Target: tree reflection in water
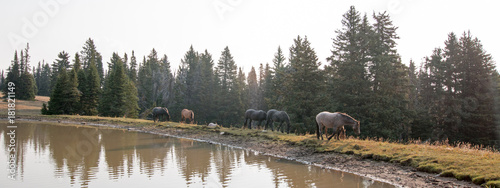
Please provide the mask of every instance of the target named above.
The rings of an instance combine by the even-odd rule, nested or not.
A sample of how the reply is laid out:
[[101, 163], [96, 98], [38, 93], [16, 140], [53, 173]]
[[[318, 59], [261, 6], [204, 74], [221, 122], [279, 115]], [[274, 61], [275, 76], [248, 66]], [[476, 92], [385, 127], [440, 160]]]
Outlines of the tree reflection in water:
[[[322, 187], [394, 187], [389, 185], [346, 173], [323, 169], [273, 157], [260, 155], [254, 152], [217, 145], [144, 133], [130, 132], [122, 130], [65, 124], [38, 122], [23, 122], [18, 125], [16, 132], [18, 147], [17, 159], [18, 181], [4, 180], [0, 181], [0, 187], [36, 187], [40, 185], [59, 186], [75, 186], [82, 187], [111, 185], [115, 186], [134, 187], [149, 185], [180, 187], [192, 186], [199, 187]], [[7, 146], [10, 139], [6, 137], [7, 123], [0, 123], [1, 142], [0, 146], [4, 154], [0, 153], [0, 160], [7, 161]], [[0, 176], [7, 177], [7, 170], [1, 170]], [[0, 163], [0, 168], [7, 169], [7, 163]]]

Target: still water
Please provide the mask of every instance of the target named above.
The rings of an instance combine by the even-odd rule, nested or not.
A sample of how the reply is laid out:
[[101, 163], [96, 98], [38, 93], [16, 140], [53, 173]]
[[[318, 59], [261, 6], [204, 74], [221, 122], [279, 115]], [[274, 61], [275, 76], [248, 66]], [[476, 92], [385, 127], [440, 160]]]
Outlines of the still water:
[[[240, 149], [158, 135], [103, 128], [67, 124], [23, 121], [17, 123], [14, 135], [6, 122], [0, 124], [0, 179], [0, 187], [139, 187], [143, 186], [154, 187], [314, 187], [394, 187], [390, 185], [347, 173], [315, 167], [277, 158], [261, 155], [257, 153]], [[14, 141], [9, 137], [16, 135]], [[12, 148], [16, 149], [15, 153], [11, 152]], [[15, 171], [13, 177], [9, 174]], [[11, 145], [15, 142], [15, 148]]]

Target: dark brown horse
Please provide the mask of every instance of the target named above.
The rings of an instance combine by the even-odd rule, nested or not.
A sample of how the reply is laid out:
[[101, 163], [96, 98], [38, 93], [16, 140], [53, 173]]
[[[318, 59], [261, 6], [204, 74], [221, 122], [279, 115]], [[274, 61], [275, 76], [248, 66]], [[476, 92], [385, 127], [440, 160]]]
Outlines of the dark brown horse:
[[[265, 111], [261, 110], [248, 109], [245, 113], [245, 119], [244, 126], [242, 127], [247, 127], [247, 128], [251, 129], [252, 120], [258, 121], [258, 127], [259, 129], [262, 122], [262, 121], [266, 120], [266, 118], [267, 116]], [[250, 120], [248, 126], [248, 128], [247, 125], [247, 121]]]
[[189, 118], [191, 124], [194, 123], [194, 112], [192, 110], [184, 109], [181, 112], [181, 122], [182, 122], [186, 123]]
[[290, 129], [290, 119], [288, 115], [285, 111], [278, 111], [274, 109], [272, 109], [268, 111], [267, 114], [266, 124], [264, 129], [268, 129], [267, 128], [269, 124], [273, 132], [274, 130], [274, 122], [278, 122], [280, 123], [278, 127], [277, 126], [277, 131], [281, 130], [282, 134], [283, 133], [285, 128], [284, 129], [284, 126], [282, 130], [281, 127], [284, 124], [282, 123], [286, 123], [287, 127], [287, 132], [289, 135]]
[[[336, 134], [338, 134], [344, 126], [345, 125], [352, 125], [354, 130], [356, 134], [360, 135], [360, 122], [356, 120], [350, 116], [344, 113], [337, 112], [333, 113], [327, 112], [321, 112], [316, 116], [317, 130], [317, 138], [321, 138], [323, 141], [323, 135], [321, 131], [322, 131], [323, 127], [325, 131], [325, 134], [329, 140]], [[327, 134], [327, 128], [332, 128], [333, 132], [331, 136], [329, 138], [326, 134]], [[339, 139], [338, 136], [337, 139]]]

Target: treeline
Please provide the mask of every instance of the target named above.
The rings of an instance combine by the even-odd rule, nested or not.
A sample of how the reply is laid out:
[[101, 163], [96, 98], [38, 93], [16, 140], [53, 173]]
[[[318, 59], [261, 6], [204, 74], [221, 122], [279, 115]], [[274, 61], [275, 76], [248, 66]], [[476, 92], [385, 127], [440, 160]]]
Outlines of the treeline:
[[[72, 65], [69, 55], [63, 51], [52, 65], [40, 63], [33, 73], [39, 95], [51, 95], [49, 105], [43, 108], [44, 114], [73, 114], [147, 118], [152, 107], [159, 106], [168, 107], [173, 121], [180, 121], [180, 110], [187, 108], [195, 112], [195, 121], [201, 124], [216, 122], [225, 126], [241, 127], [245, 110], [250, 108], [266, 110], [275, 109], [287, 111], [293, 123], [292, 132], [301, 133], [315, 133], [315, 115], [322, 111], [344, 112], [361, 121], [361, 136], [382, 137], [392, 139], [410, 138], [426, 140], [439, 140], [462, 141], [493, 146], [500, 139], [499, 102], [500, 78], [488, 53], [483, 49], [480, 41], [467, 31], [459, 37], [450, 32], [443, 48], [438, 48], [417, 68], [412, 60], [407, 67], [402, 61], [396, 49], [397, 30], [387, 13], [373, 13], [370, 20], [366, 14], [362, 15], [352, 6], [343, 16], [341, 28], [335, 31], [332, 53], [323, 67], [306, 37], [297, 36], [289, 50], [289, 58], [284, 56], [282, 49], [278, 47], [271, 64], [261, 64], [257, 69], [253, 66], [247, 76], [236, 64], [228, 47], [223, 49], [219, 60], [215, 63], [209, 51], [198, 52], [191, 46], [185, 54], [176, 72], [172, 71], [167, 55], [159, 56], [155, 49], [139, 63], [132, 50], [130, 57], [126, 53], [121, 56], [114, 53], [108, 64], [108, 72], [103, 72], [102, 58], [91, 39], [86, 42], [81, 52], [75, 54]], [[24, 73], [29, 74], [28, 58], [23, 59]], [[16, 69], [16, 54], [9, 74]]]

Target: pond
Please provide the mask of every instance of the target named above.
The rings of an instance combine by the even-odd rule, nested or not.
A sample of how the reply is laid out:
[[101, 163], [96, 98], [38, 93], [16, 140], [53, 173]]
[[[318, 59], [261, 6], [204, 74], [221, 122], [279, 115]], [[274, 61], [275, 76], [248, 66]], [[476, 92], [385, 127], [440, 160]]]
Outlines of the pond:
[[146, 185], [150, 187], [306, 187], [395, 187], [391, 185], [348, 173], [325, 169], [288, 160], [267, 156], [254, 152], [215, 144], [211, 144], [159, 135], [125, 131], [125, 130], [57, 123], [21, 121], [16, 123], [17, 127], [9, 127], [6, 121], [0, 124], [0, 176], [0, 187], [138, 187]]

